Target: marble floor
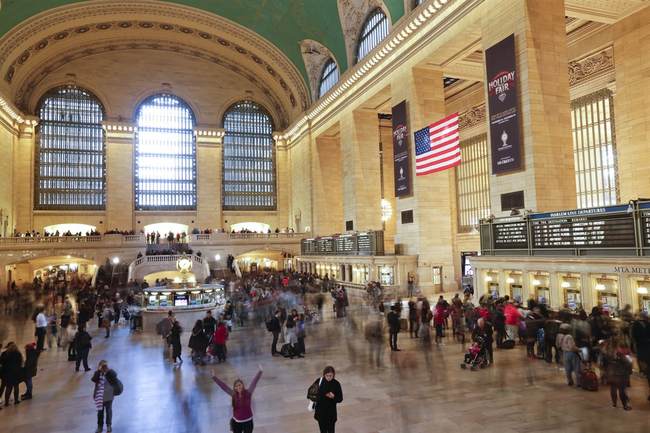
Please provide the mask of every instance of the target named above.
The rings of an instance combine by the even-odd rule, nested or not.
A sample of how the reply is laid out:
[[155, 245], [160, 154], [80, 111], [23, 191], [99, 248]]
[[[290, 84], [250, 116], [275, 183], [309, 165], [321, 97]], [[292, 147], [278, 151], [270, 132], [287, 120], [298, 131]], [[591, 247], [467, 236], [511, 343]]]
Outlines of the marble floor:
[[[368, 346], [363, 337], [361, 313], [352, 313], [356, 320], [329, 319], [308, 329], [306, 358], [293, 360], [269, 356], [269, 334], [263, 329], [241, 329], [234, 332], [229, 343], [229, 358], [226, 364], [202, 367], [192, 366], [186, 347], [189, 331], [184, 334], [184, 365], [177, 369], [165, 358], [160, 338], [154, 335], [132, 334], [124, 326], [117, 329], [109, 339], [104, 339], [94, 326], [91, 330], [94, 345], [90, 358], [94, 368], [100, 359], [106, 359], [118, 373], [125, 387], [124, 393], [114, 401], [114, 432], [171, 433], [227, 432], [231, 400], [209, 379], [212, 369], [229, 384], [239, 375], [248, 383], [261, 363], [264, 374], [254, 395], [255, 433], [290, 433], [317, 432], [318, 428], [307, 408], [306, 391], [325, 365], [334, 365], [343, 388], [344, 400], [339, 406], [338, 433], [496, 432], [501, 433], [564, 432], [605, 432], [646, 433], [650, 431], [650, 403], [646, 399], [647, 388], [644, 381], [635, 377], [631, 389], [633, 411], [628, 412], [610, 407], [608, 388], [593, 392], [568, 388], [560, 370], [541, 361], [528, 361], [522, 349], [495, 352], [495, 367], [475, 372], [459, 369], [464, 347], [449, 340], [426, 351], [406, 334], [400, 334], [401, 353], [384, 352], [382, 366], [378, 367], [368, 361]], [[42, 354], [34, 384], [34, 399], [0, 410], [0, 433], [73, 433], [94, 431], [96, 416], [92, 399], [91, 373], [75, 373], [64, 352], [53, 349]], [[0, 318], [10, 325], [9, 337], [24, 344], [32, 333], [31, 323]]]

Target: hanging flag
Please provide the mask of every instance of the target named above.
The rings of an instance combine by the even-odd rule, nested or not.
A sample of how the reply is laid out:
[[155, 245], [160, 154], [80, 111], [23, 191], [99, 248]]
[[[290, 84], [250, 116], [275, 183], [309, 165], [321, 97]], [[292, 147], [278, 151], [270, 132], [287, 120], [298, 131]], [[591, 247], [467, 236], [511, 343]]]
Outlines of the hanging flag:
[[421, 176], [445, 170], [459, 165], [461, 161], [461, 156], [459, 136], [459, 117], [457, 112], [449, 116], [415, 132], [416, 158], [416, 175]]

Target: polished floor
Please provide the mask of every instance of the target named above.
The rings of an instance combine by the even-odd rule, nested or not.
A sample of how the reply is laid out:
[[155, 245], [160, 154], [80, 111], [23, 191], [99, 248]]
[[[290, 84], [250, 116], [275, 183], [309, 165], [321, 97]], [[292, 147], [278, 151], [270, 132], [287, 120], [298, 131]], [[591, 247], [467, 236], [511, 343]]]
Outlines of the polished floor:
[[[646, 401], [647, 386], [640, 378], [634, 378], [631, 391], [633, 411], [628, 412], [610, 407], [608, 389], [592, 392], [568, 388], [561, 371], [543, 362], [526, 360], [522, 349], [496, 352], [496, 365], [486, 370], [474, 372], [459, 369], [464, 348], [450, 340], [427, 351], [405, 334], [400, 334], [401, 352], [384, 351], [382, 367], [368, 361], [368, 346], [363, 338], [362, 320], [329, 320], [309, 328], [306, 342], [308, 354], [304, 359], [273, 358], [268, 354], [269, 334], [263, 329], [244, 329], [235, 331], [229, 344], [229, 358], [226, 364], [202, 367], [192, 366], [185, 346], [185, 363], [177, 369], [165, 358], [160, 338], [154, 335], [132, 334], [124, 327], [117, 329], [109, 339], [104, 339], [93, 326], [94, 346], [90, 356], [93, 368], [100, 359], [106, 359], [118, 373], [125, 387], [124, 393], [114, 401], [114, 432], [163, 433], [227, 432], [231, 400], [209, 379], [212, 369], [228, 383], [241, 376], [248, 383], [260, 363], [265, 370], [254, 396], [255, 433], [288, 433], [319, 432], [316, 424], [307, 408], [306, 390], [326, 364], [334, 365], [343, 388], [344, 400], [339, 406], [338, 433], [456, 432], [501, 433], [565, 432], [605, 432], [646, 433], [650, 431], [650, 402]], [[34, 383], [34, 399], [0, 410], [0, 431], [4, 433], [87, 433], [95, 430], [96, 414], [91, 396], [91, 373], [75, 373], [73, 363], [67, 362], [65, 352], [54, 349], [43, 353]], [[31, 338], [31, 323], [4, 319], [9, 325], [9, 337], [23, 343]]]

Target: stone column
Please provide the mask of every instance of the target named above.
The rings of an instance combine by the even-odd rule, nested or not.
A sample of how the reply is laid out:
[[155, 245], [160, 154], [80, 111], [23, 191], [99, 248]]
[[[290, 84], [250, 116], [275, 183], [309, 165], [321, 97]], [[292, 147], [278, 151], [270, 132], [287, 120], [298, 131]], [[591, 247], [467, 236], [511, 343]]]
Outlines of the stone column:
[[[397, 222], [395, 240], [396, 250], [405, 255], [418, 255], [416, 285], [428, 296], [433, 293], [432, 267], [442, 266], [442, 289], [446, 292], [458, 289], [458, 285], [454, 277], [452, 230], [452, 193], [453, 169], [419, 177], [415, 177], [415, 149], [413, 136], [414, 132], [444, 117], [446, 113], [442, 71], [429, 68], [403, 68], [402, 73], [396, 72], [391, 84], [391, 102], [393, 106], [404, 100], [408, 101], [407, 106], [409, 133], [409, 143], [411, 147], [411, 174], [414, 194], [410, 197], [396, 199], [396, 216]], [[410, 224], [401, 224], [400, 213], [406, 210], [413, 210], [414, 222]], [[392, 171], [384, 176], [392, 176]]]
[[314, 235], [329, 235], [343, 231], [345, 227], [343, 216], [343, 183], [340, 135], [331, 136], [325, 134], [316, 138], [313, 153], [314, 217]]
[[[33, 228], [34, 191], [34, 162], [37, 118], [28, 118], [19, 128], [19, 133], [17, 137], [14, 137], [15, 147], [13, 168], [14, 212], [14, 225], [17, 230], [23, 232], [33, 230], [42, 231], [42, 228]], [[9, 227], [8, 232], [13, 232], [14, 227]]]
[[276, 150], [276, 197], [277, 221], [276, 225], [281, 229], [287, 227], [292, 228], [296, 231], [304, 230], [304, 224], [301, 220], [301, 227], [297, 227], [295, 216], [289, 214], [290, 179], [289, 168], [289, 159], [287, 146], [286, 142], [279, 133], [274, 133], [274, 137]]
[[376, 111], [360, 109], [345, 113], [341, 116], [341, 152], [343, 184], [343, 222], [353, 220], [355, 230], [382, 230], [380, 205], [381, 201], [380, 168], [378, 133], [379, 119]]
[[573, 150], [571, 132], [569, 87], [567, 69], [568, 60], [567, 53], [564, 0], [492, 0], [483, 4], [482, 22], [482, 43], [484, 51], [514, 32], [517, 72], [519, 76], [518, 87], [520, 127], [520, 138], [522, 147], [523, 167], [521, 171], [491, 177], [490, 183], [492, 210], [495, 215], [502, 215], [500, 200], [501, 194], [523, 190], [526, 209], [541, 211], [576, 208]]
[[221, 211], [222, 207], [222, 161], [223, 153], [222, 142], [224, 133], [222, 129], [196, 127], [197, 162], [197, 215], [194, 226], [189, 228], [191, 230], [195, 227], [202, 230], [208, 228], [214, 229], [222, 227]]
[[616, 94], [614, 98], [614, 115], [620, 186], [620, 196], [622, 202], [641, 197], [645, 198], [650, 197], [650, 182], [648, 178], [647, 168], [650, 163], [650, 106], [648, 99], [650, 92], [650, 58], [647, 53], [650, 52], [650, 7], [646, 8], [614, 24], [614, 52], [616, 83]]
[[106, 133], [106, 217], [105, 226], [108, 230], [115, 228], [122, 230], [128, 230], [135, 229], [134, 214], [134, 142], [135, 128], [133, 123], [105, 121], [104, 126]]

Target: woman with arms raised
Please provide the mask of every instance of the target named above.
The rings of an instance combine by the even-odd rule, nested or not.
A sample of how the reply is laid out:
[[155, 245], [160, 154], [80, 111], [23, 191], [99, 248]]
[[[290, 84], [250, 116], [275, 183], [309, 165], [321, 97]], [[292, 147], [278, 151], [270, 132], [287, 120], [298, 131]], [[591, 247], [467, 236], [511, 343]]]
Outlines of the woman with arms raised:
[[252, 396], [263, 370], [260, 364], [259, 370], [251, 382], [248, 390], [241, 379], [236, 379], [232, 389], [215, 375], [213, 370], [212, 378], [218, 386], [232, 398], [233, 413], [230, 424], [233, 433], [252, 433], [254, 428], [252, 406]]

